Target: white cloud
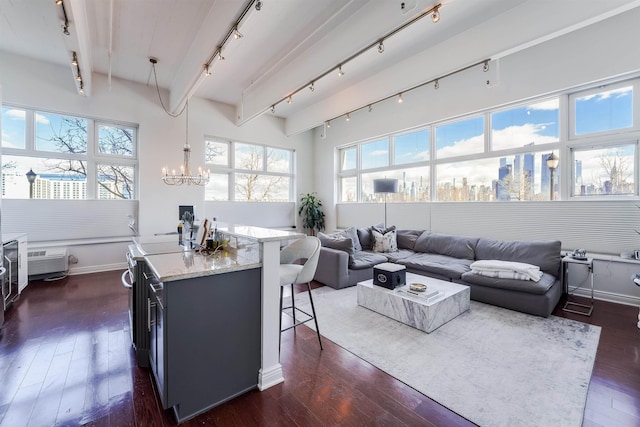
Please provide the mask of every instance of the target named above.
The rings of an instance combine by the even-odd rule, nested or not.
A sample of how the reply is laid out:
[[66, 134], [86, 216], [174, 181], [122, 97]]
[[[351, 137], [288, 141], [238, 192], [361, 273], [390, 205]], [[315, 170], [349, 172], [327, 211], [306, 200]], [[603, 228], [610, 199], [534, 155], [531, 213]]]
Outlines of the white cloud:
[[632, 91], [632, 87], [623, 87], [625, 88], [620, 88], [585, 96], [577, 99], [583, 101], [587, 101], [596, 98], [597, 102], [611, 98], [620, 98], [631, 95]]
[[48, 125], [50, 123], [49, 119], [45, 116], [37, 113], [35, 113], [35, 119], [37, 123]]
[[557, 99], [547, 101], [543, 102], [526, 106], [527, 109], [532, 110], [557, 110], [559, 107], [559, 103]]
[[4, 113], [5, 117], [16, 120], [24, 120], [26, 116], [26, 111], [22, 110], [13, 109], [9, 109]]

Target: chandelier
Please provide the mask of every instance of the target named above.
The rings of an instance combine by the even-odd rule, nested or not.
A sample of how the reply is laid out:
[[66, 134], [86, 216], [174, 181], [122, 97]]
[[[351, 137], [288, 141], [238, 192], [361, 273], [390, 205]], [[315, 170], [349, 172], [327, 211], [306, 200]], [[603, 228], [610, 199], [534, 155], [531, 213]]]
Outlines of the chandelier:
[[198, 170], [198, 175], [192, 175], [189, 164], [191, 152], [188, 137], [188, 115], [189, 109], [187, 100], [186, 107], [186, 132], [185, 143], [183, 149], [183, 161], [179, 175], [173, 169], [170, 175], [166, 167], [162, 171], [162, 179], [165, 184], [170, 185], [196, 185], [203, 186], [209, 183], [210, 177], [209, 171], [203, 171], [201, 167]]

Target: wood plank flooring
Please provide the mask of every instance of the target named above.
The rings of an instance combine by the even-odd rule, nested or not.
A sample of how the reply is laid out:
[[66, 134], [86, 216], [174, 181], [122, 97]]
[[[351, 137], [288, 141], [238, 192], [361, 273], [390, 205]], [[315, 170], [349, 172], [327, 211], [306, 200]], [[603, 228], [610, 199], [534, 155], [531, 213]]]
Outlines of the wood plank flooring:
[[[0, 425], [9, 427], [22, 426], [171, 426], [176, 424], [172, 413], [161, 409], [148, 369], [137, 367], [131, 349], [127, 310], [127, 292], [120, 284], [120, 271], [68, 277], [60, 282], [32, 282], [7, 314], [0, 338]], [[354, 425], [465, 426], [471, 423], [324, 338], [324, 351], [320, 352], [315, 332], [305, 327], [283, 333], [281, 357], [286, 381], [263, 392], [251, 391], [182, 424], [186, 426], [204, 425], [221, 426], [299, 426]], [[640, 331], [636, 327], [638, 308], [596, 301], [593, 315], [589, 317], [564, 312], [558, 307], [553, 314], [598, 325], [603, 328], [585, 410], [584, 426], [640, 426]]]

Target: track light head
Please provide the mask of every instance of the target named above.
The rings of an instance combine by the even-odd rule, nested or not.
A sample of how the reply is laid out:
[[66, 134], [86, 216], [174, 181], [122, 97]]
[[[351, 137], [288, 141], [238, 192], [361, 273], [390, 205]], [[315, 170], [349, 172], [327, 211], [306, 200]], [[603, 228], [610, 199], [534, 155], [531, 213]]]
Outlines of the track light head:
[[270, 107], [271, 113], [275, 113], [275, 105], [273, 105]]
[[55, 4], [57, 5], [61, 5], [63, 0], [55, 0]]
[[325, 122], [327, 123], [326, 124], [327, 128], [330, 128], [331, 126], [331, 121], [329, 120]]
[[72, 57], [71, 65], [76, 66], [78, 65], [77, 56], [76, 52], [74, 51], [73, 50]]
[[484, 72], [488, 72], [489, 70], [489, 62], [487, 61], [485, 61], [483, 65], [483, 70]]
[[204, 69], [205, 67], [205, 76], [207, 77], [211, 76], [212, 72], [211, 74], [210, 66], [209, 64], [205, 64]]
[[243, 36], [239, 31], [237, 27], [237, 25], [234, 30], [233, 36], [235, 40], [242, 38]]
[[64, 23], [66, 24], [63, 24], [62, 28], [63, 30], [63, 34], [66, 35], [70, 35], [68, 23]]
[[290, 104], [292, 103], [292, 97], [290, 94], [287, 99], [287, 103]]
[[309, 85], [309, 90], [312, 92], [314, 92], [315, 88], [314, 86], [314, 82], [311, 82], [310, 87]]
[[403, 101], [403, 96], [401, 92], [398, 96], [398, 103], [402, 103]]
[[349, 122], [350, 120], [350, 113], [347, 113], [346, 116], [346, 121]]
[[370, 105], [372, 104], [368, 105], [368, 112], [372, 112], [372, 105]]
[[439, 22], [440, 19], [439, 6], [436, 6], [433, 11], [432, 14], [432, 22], [435, 23]]
[[217, 54], [217, 58], [219, 61], [223, 61], [226, 59], [222, 56], [221, 52], [221, 48], [220, 47]]
[[258, 11], [260, 11], [262, 7], [263, 4], [261, 0], [257, 0], [259, 1], [256, 1], [255, 5], [255, 9]]
[[338, 76], [341, 77], [345, 74], [343, 70], [342, 69], [342, 65], [339, 65], [338, 70]]
[[437, 90], [439, 89], [439, 81], [437, 78], [434, 83], [434, 89]]
[[378, 51], [379, 53], [383, 53], [384, 51], [384, 47], [383, 40], [381, 40], [378, 45]]

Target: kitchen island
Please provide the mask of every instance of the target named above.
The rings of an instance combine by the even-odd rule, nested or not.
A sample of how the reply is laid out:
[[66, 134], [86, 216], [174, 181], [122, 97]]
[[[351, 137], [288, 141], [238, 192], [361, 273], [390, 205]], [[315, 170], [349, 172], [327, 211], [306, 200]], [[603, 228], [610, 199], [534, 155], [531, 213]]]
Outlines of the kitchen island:
[[279, 254], [281, 242], [304, 237], [299, 233], [237, 225], [219, 225], [217, 229], [229, 237], [238, 238], [238, 247], [208, 255], [192, 251], [147, 255], [144, 259], [149, 271], [145, 280], [149, 291], [150, 363], [164, 408], [173, 408], [179, 423], [255, 387], [263, 390], [284, 380], [279, 360]]

